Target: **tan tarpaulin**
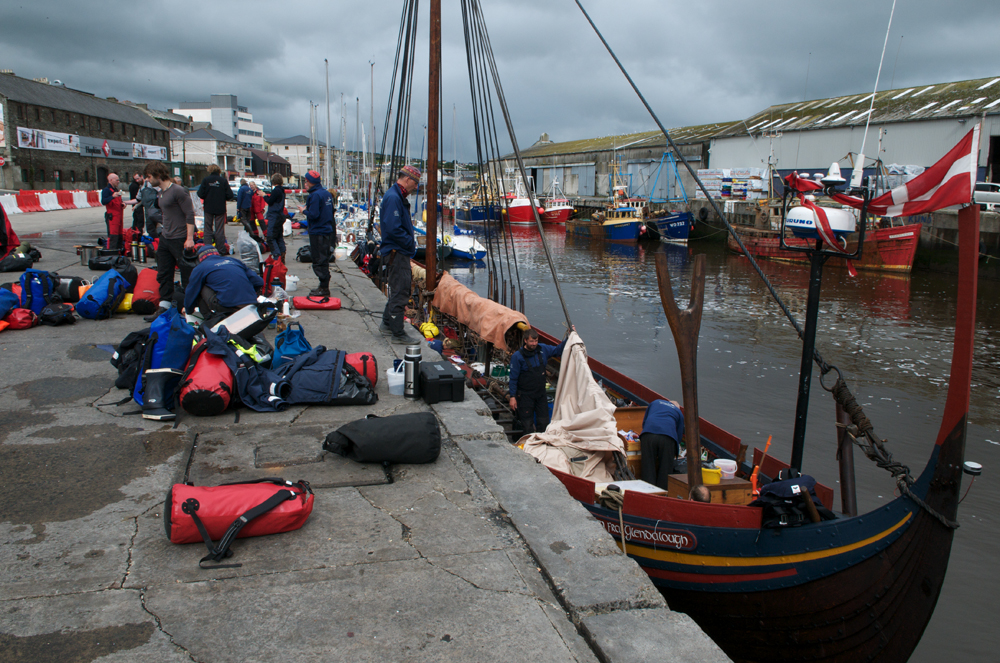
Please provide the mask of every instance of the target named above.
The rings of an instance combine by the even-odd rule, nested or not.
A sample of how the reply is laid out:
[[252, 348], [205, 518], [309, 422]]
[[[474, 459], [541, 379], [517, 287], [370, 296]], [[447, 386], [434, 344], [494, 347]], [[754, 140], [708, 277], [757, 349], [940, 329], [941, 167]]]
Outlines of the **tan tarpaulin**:
[[587, 362], [586, 348], [577, 332], [571, 332], [563, 352], [552, 420], [545, 432], [523, 436], [518, 444], [548, 467], [598, 482], [610, 482], [614, 480], [608, 468], [613, 461], [611, 451], [625, 452], [624, 446], [618, 435], [614, 416], [615, 406], [594, 379]]
[[522, 314], [480, 296], [459, 283], [447, 273], [444, 273], [436, 287], [433, 306], [444, 313], [448, 314], [475, 331], [485, 340], [491, 342], [498, 348], [504, 351], [510, 351], [504, 337], [509, 329], [519, 323], [527, 323], [527, 318]]

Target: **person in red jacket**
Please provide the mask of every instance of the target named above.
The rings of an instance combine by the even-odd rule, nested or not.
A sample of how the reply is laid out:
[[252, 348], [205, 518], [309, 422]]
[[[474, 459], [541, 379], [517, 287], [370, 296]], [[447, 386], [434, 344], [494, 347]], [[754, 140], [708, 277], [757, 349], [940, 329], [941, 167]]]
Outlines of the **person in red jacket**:
[[260, 233], [256, 231], [259, 224], [266, 228], [266, 224], [264, 223], [265, 217], [266, 203], [255, 182], [251, 181], [249, 185], [251, 189], [251, 219], [254, 228], [253, 237], [259, 242], [263, 241]]
[[122, 192], [118, 190], [119, 182], [119, 176], [115, 173], [110, 173], [108, 177], [108, 186], [102, 190], [100, 201], [106, 208], [105, 219], [108, 231], [108, 243], [107, 248], [112, 249], [123, 250], [123, 227], [124, 205], [135, 205], [136, 199], [122, 201]]

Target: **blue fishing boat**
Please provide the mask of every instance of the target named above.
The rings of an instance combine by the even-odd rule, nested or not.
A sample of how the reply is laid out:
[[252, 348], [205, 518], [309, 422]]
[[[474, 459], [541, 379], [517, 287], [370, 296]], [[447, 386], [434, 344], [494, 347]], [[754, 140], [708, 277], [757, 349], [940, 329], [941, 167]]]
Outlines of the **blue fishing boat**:
[[693, 218], [690, 212], [681, 212], [671, 211], [662, 216], [653, 217], [648, 221], [654, 225], [659, 234], [661, 241], [672, 243], [687, 244], [690, 232], [693, 226]]

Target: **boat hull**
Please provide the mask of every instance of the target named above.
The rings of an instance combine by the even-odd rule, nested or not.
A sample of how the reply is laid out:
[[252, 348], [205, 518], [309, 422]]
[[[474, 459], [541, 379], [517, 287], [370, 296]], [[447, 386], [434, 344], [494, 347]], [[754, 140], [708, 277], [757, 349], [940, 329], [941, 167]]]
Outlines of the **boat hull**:
[[633, 243], [637, 243], [640, 236], [640, 230], [643, 224], [641, 220], [629, 220], [621, 221], [608, 219], [603, 224], [603, 236], [606, 241], [610, 242]]
[[535, 217], [531, 205], [520, 205], [507, 207], [506, 214], [509, 223], [519, 225], [535, 225]]
[[660, 236], [661, 241], [672, 243], [687, 244], [692, 224], [692, 215], [688, 212], [681, 212], [679, 213], [672, 213], [666, 216], [651, 218]]
[[[866, 232], [864, 249], [861, 259], [853, 261], [855, 267], [860, 270], [906, 272], [911, 271], [919, 240], [922, 225], [918, 223]], [[763, 230], [737, 227], [736, 231], [750, 254], [755, 257], [787, 262], [808, 264], [807, 254], [780, 249], [780, 239], [777, 231]], [[790, 246], [804, 247], [813, 244], [812, 240], [788, 237], [785, 242]], [[742, 253], [734, 238], [730, 235], [727, 240], [727, 248], [737, 253]], [[845, 259], [833, 258], [826, 264], [834, 266], [847, 266]], [[847, 252], [853, 252], [857, 244], [855, 238], [849, 238]]]
[[454, 210], [454, 219], [457, 221], [472, 222], [481, 222], [497, 219], [496, 208], [494, 205], [472, 205], [468, 207], [459, 207]]
[[547, 209], [541, 216], [542, 223], [555, 224], [565, 224], [569, 218], [573, 210], [573, 207], [557, 207], [559, 208]]

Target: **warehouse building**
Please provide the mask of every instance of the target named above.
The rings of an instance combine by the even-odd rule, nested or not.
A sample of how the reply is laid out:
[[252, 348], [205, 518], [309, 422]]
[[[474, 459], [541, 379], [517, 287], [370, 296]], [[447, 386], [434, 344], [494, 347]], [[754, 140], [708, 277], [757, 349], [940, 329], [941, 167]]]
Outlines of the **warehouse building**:
[[143, 170], [148, 162], [168, 159], [168, 130], [140, 109], [69, 88], [55, 81], [25, 79], [8, 72], [0, 74], [0, 156], [3, 162], [0, 166], [0, 189], [99, 189], [106, 185], [108, 174], [116, 171], [124, 182], [132, 173]]

